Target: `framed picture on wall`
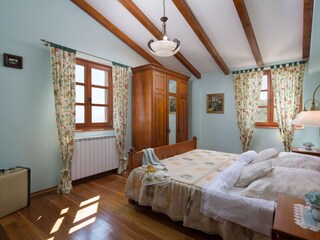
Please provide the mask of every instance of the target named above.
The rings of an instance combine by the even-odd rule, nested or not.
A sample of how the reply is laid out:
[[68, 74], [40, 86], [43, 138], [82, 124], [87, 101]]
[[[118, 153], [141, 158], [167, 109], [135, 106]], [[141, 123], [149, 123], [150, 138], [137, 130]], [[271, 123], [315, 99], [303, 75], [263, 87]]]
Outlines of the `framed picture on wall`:
[[219, 93], [217, 94], [207, 94], [206, 99], [206, 112], [208, 113], [212, 113], [223, 114], [224, 112], [224, 93]]
[[21, 69], [23, 68], [23, 57], [9, 54], [5, 53], [4, 54], [4, 66], [16, 68]]

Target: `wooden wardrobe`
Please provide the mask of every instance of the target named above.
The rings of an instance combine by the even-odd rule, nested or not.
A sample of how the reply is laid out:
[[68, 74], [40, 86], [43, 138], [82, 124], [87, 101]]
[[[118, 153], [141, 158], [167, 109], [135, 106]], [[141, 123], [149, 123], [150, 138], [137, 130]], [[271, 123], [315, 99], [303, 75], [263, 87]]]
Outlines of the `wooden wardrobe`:
[[189, 77], [167, 69], [155, 64], [149, 64], [132, 68], [132, 112], [133, 116], [132, 123], [132, 144], [136, 151], [147, 148], [156, 147], [183, 141], [188, 140], [188, 83]]

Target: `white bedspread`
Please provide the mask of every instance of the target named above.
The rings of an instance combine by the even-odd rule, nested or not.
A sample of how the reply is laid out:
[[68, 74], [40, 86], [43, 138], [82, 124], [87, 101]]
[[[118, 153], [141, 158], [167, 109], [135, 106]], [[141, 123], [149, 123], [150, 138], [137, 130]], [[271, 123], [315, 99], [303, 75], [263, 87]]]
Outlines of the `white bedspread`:
[[246, 163], [245, 159], [240, 159], [224, 171], [202, 190], [201, 204], [200, 209], [201, 213], [216, 220], [217, 216], [228, 220], [251, 229], [267, 236], [271, 236], [272, 225], [273, 221], [273, 215], [275, 207], [275, 202], [262, 199], [243, 197], [239, 192], [244, 188], [237, 188], [233, 187], [240, 175]]

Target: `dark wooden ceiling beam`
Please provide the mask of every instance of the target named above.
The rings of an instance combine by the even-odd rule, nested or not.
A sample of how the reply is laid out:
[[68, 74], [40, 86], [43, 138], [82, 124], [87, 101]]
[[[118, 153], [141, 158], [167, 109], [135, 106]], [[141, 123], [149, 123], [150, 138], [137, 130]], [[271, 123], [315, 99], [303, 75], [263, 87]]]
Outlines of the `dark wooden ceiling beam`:
[[90, 5], [85, 1], [81, 0], [71, 0], [71, 1], [99, 23], [109, 31], [121, 40], [127, 45], [144, 58], [151, 63], [154, 63], [162, 66], [162, 64], [161, 64], [143, 49], [138, 45], [124, 33], [114, 25]]
[[262, 58], [256, 39], [251, 23], [245, 4], [244, 0], [233, 0], [235, 6], [242, 24], [244, 30], [246, 35], [252, 52], [255, 59], [256, 63], [260, 67], [264, 65]]
[[314, 1], [312, 0], [304, 0], [303, 20], [303, 51], [302, 55], [303, 59], [309, 59], [310, 55], [310, 51], [311, 37], [312, 27], [313, 11]]
[[229, 74], [229, 70], [227, 66], [224, 62], [223, 60], [205, 32], [196, 18], [188, 5], [185, 0], [172, 0], [175, 5], [198, 37], [209, 53], [218, 65], [223, 72], [227, 75]]
[[[132, 0], [119, 0], [119, 1], [136, 19], [154, 36], [159, 40], [163, 38], [163, 34], [162, 33], [147, 17], [133, 2]], [[199, 79], [201, 78], [201, 74], [180, 52], [179, 52], [174, 55], [195, 77]]]

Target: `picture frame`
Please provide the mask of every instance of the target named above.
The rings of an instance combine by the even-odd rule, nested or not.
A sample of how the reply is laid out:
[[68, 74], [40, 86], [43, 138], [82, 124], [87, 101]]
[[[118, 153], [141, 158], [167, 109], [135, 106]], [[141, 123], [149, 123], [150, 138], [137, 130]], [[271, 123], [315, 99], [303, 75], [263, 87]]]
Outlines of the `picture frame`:
[[169, 100], [169, 113], [171, 114], [175, 114], [176, 112], [176, 98], [174, 97], [170, 97]]
[[207, 94], [206, 97], [206, 111], [207, 113], [218, 114], [223, 114], [224, 112], [224, 93], [218, 93], [216, 94]]
[[23, 68], [23, 58], [24, 57], [15, 55], [4, 53], [4, 66], [9, 67], [21, 69]]

